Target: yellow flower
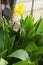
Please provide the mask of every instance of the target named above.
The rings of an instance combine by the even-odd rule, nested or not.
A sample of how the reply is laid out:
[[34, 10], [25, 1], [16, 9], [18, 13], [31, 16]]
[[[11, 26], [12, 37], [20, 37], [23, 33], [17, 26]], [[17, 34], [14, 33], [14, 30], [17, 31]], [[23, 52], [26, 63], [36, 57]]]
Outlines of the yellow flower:
[[18, 15], [22, 15], [23, 13], [23, 5], [25, 4], [22, 3], [20, 3], [16, 5], [14, 9], [14, 15], [13, 13], [14, 16]]

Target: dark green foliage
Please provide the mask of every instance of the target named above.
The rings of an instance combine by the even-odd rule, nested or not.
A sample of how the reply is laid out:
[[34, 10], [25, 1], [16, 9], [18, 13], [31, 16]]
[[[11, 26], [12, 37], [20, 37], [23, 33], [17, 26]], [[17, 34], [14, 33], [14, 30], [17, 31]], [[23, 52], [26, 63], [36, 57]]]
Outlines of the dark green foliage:
[[27, 16], [24, 21], [23, 17], [22, 19], [21, 17], [20, 22], [21, 25], [19, 30], [17, 33], [14, 29], [13, 31], [13, 27], [12, 29], [7, 22], [7, 20], [3, 17], [1, 22], [0, 25], [0, 65], [8, 65], [6, 64], [11, 65], [40, 65], [42, 61], [43, 64], [43, 18], [40, 18], [34, 25], [34, 18], [31, 16]]

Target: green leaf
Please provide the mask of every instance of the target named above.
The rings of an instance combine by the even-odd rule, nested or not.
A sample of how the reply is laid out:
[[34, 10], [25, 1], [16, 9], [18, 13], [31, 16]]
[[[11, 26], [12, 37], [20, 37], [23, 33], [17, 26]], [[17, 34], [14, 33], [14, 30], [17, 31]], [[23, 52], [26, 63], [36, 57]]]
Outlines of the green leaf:
[[37, 34], [42, 33], [43, 33], [43, 19], [42, 22], [41, 20], [38, 28], [36, 32]]
[[7, 33], [5, 33], [4, 38], [3, 47], [3, 51], [9, 48], [9, 34]]
[[16, 63], [12, 64], [15, 65], [28, 65], [28, 60], [24, 60], [26, 61], [20, 61]]
[[1, 57], [5, 58], [5, 57], [7, 50], [6, 48], [6, 50], [0, 53], [0, 59]]
[[42, 46], [38, 47], [38, 48], [34, 53], [33, 55], [37, 55], [35, 54], [39, 55], [43, 54], [43, 46]]
[[42, 21], [42, 17], [39, 18], [41, 19], [38, 19], [34, 25], [35, 29], [36, 32], [39, 26], [41, 21]]
[[9, 27], [11, 26], [9, 26], [6, 18], [4, 16], [2, 19], [2, 26], [4, 31], [9, 32]]
[[31, 57], [31, 61], [38, 62], [41, 60], [41, 56], [40, 55], [38, 56], [34, 56], [32, 59]]
[[30, 44], [29, 42], [25, 49], [26, 51], [31, 52], [37, 49], [38, 49], [38, 48], [34, 42], [30, 42]]
[[0, 27], [0, 52], [2, 52], [4, 41], [4, 33], [2, 27]]
[[34, 20], [32, 16], [27, 16], [25, 20], [21, 19], [20, 21], [21, 23], [22, 31], [21, 36], [25, 37], [29, 36], [27, 35], [30, 34], [30, 30], [32, 29], [34, 24], [33, 25]]
[[39, 46], [41, 47], [38, 47], [38, 49], [32, 52], [31, 59], [33, 61], [39, 61], [40, 60], [43, 53], [43, 46]]
[[5, 61], [2, 57], [0, 60], [0, 65], [7, 65], [8, 63], [9, 62]]
[[29, 32], [33, 27], [34, 23], [33, 25], [34, 21], [34, 20], [32, 16], [27, 16], [25, 20], [25, 24], [24, 25], [26, 29], [26, 30], [28, 34]]
[[15, 35], [11, 37], [10, 36], [9, 43], [9, 53], [11, 53], [13, 48], [15, 39]]
[[33, 26], [34, 20], [32, 16], [27, 16], [25, 20], [25, 25], [28, 30], [30, 30]]
[[13, 57], [21, 59], [21, 60], [25, 60], [29, 58], [28, 54], [25, 50], [21, 49], [19, 50], [18, 50], [9, 55], [8, 57]]
[[24, 27], [25, 21], [22, 17], [20, 20], [20, 23], [23, 28]]

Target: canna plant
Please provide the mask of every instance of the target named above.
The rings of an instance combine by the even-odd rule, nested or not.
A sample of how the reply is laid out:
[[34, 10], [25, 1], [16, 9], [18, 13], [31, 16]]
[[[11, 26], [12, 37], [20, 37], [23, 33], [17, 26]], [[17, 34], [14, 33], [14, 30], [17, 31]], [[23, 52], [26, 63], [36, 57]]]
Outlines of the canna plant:
[[0, 65], [43, 65], [43, 18], [41, 17], [34, 25], [34, 18], [30, 15], [31, 16], [27, 16], [24, 21], [23, 16], [20, 20], [20, 27], [18, 31], [17, 32], [12, 28], [10, 27], [6, 19], [3, 17], [0, 23]]

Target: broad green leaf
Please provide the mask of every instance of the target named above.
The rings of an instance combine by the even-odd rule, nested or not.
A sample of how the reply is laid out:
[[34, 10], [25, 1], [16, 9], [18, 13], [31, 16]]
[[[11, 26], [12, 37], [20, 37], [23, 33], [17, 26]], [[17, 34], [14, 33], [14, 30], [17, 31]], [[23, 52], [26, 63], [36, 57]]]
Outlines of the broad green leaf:
[[38, 48], [34, 42], [29, 42], [26, 47], [25, 50], [29, 52], [31, 52], [37, 49], [38, 49]]
[[[42, 53], [43, 55], [43, 46], [39, 46], [41, 47], [37, 47], [39, 48], [33, 52], [32, 53], [31, 59], [34, 61], [39, 61], [41, 58]], [[33, 55], [33, 53], [34, 53], [34, 54]]]
[[35, 51], [34, 52], [33, 56], [34, 55], [38, 55], [43, 54], [43, 46], [39, 46], [41, 47], [37, 47], [39, 48]]
[[37, 34], [42, 33], [43, 33], [43, 19], [42, 22], [41, 20], [38, 28], [36, 32]]
[[38, 47], [38, 49], [34, 52], [33, 56], [34, 55], [38, 54], [37, 55], [43, 54], [43, 46], [42, 46]]
[[9, 55], [8, 57], [13, 57], [21, 59], [21, 60], [25, 60], [29, 58], [28, 54], [25, 50], [21, 49], [19, 50], [18, 50]]
[[0, 60], [0, 65], [7, 65], [8, 63], [9, 62], [5, 61], [2, 57]]
[[24, 60], [26, 61], [20, 61], [16, 63], [12, 64], [15, 65], [28, 65], [28, 60]]

